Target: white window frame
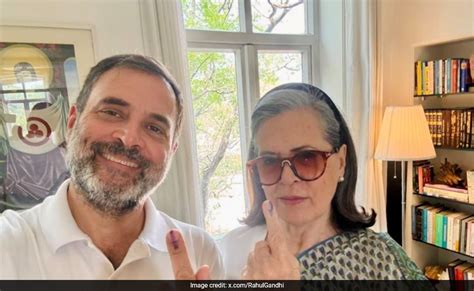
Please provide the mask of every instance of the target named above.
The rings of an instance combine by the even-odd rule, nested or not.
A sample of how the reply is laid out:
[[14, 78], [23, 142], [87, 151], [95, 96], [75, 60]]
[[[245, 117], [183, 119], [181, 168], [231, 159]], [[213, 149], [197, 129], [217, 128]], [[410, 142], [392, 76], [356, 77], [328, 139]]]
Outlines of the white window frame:
[[[239, 116], [240, 141], [242, 160], [242, 168], [245, 172], [245, 166], [251, 134], [250, 129], [251, 112], [259, 98], [258, 50], [289, 51], [302, 51], [302, 60], [303, 82], [317, 84], [319, 79], [319, 49], [319, 39], [315, 32], [317, 31], [316, 20], [318, 16], [317, 5], [317, 0], [304, 0], [305, 10], [306, 35], [296, 34], [256, 33], [252, 32], [251, 0], [239, 0], [239, 16], [241, 32], [214, 31], [204, 30], [186, 29], [187, 46], [189, 51], [227, 51], [231, 50], [235, 52], [236, 67], [238, 108]], [[246, 208], [249, 209], [249, 197], [244, 194]], [[244, 187], [247, 182], [244, 178]]]

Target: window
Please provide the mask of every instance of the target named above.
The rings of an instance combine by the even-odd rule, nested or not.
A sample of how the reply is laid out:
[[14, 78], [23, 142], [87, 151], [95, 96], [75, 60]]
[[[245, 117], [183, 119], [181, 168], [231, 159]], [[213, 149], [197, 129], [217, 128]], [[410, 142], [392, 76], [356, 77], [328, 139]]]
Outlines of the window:
[[250, 114], [258, 98], [277, 85], [289, 82], [312, 82], [315, 78], [315, 61], [317, 39], [314, 33], [314, 0], [181, 0], [188, 43], [188, 58], [192, 92], [196, 143], [199, 167], [200, 188], [204, 207], [206, 230], [217, 238], [239, 225], [239, 219], [244, 218], [249, 206], [248, 197], [245, 196], [245, 164], [250, 135]]

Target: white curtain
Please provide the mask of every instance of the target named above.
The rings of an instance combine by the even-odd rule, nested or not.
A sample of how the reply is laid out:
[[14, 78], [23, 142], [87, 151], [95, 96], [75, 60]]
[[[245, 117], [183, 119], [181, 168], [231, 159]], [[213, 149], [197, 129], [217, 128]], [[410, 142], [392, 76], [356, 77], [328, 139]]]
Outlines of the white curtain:
[[357, 152], [359, 177], [356, 192], [356, 203], [362, 206], [367, 210], [374, 209], [377, 214], [377, 221], [373, 228], [375, 231], [386, 232], [386, 197], [383, 179], [382, 162], [373, 159], [382, 117], [382, 98], [381, 93], [382, 73], [379, 52], [381, 40], [376, 28], [377, 18], [377, 0], [362, 0], [358, 1], [344, 0], [343, 5], [343, 30], [344, 48], [343, 61], [344, 79], [343, 83], [344, 107], [352, 132]]
[[205, 225], [202, 212], [202, 202], [198, 193], [198, 166], [195, 153], [193, 125], [192, 101], [190, 83], [188, 77], [187, 58], [186, 53], [187, 49], [185, 33], [179, 0], [139, 0], [145, 53], [162, 61], [176, 79], [181, 89], [184, 100], [184, 111], [183, 130], [179, 142], [179, 147], [167, 177], [153, 197], [156, 207], [176, 219], [202, 227]]

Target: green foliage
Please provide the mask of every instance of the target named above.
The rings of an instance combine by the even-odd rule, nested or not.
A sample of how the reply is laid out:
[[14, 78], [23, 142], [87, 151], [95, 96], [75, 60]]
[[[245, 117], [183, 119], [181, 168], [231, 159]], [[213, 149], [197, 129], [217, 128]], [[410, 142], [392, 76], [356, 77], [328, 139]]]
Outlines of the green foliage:
[[[230, 131], [229, 140], [229, 145], [232, 145], [239, 141], [238, 126], [237, 97], [235, 62], [233, 53], [210, 52], [189, 52], [188, 57], [191, 76], [191, 83], [193, 99], [193, 109], [195, 116], [195, 120], [200, 176], [203, 177], [204, 172], [209, 168], [224, 136]], [[230, 175], [229, 171], [218, 170], [221, 174]], [[234, 174], [240, 170], [240, 167], [234, 170]], [[228, 168], [223, 158], [224, 168]]]
[[238, 0], [181, 0], [181, 3], [184, 14], [184, 23], [186, 28], [193, 29], [215, 30], [230, 31], [240, 31], [238, 11]]
[[[236, 182], [242, 173], [242, 160], [240, 148], [236, 67], [234, 51], [217, 50], [189, 50], [188, 58], [192, 92], [194, 118], [199, 166], [199, 172], [206, 212], [206, 229], [215, 234], [225, 231], [214, 225], [216, 217], [221, 210], [219, 198], [229, 197], [234, 194]], [[239, 31], [238, 0], [181, 0], [184, 15], [185, 27], [189, 29], [219, 30], [228, 31]], [[294, 59], [284, 54], [264, 54], [259, 60], [259, 75], [261, 88], [269, 89], [280, 83], [282, 73]], [[261, 25], [262, 32], [268, 28], [263, 23], [261, 15], [257, 15], [256, 25]], [[297, 63], [301, 67], [301, 60]], [[225, 145], [224, 152], [221, 145]]]

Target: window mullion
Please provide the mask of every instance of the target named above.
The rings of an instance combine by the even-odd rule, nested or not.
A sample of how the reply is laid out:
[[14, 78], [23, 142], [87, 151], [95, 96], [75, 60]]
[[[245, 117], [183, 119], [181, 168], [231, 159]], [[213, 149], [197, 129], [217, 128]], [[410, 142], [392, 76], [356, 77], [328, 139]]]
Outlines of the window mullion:
[[[241, 141], [242, 168], [244, 172], [244, 177], [246, 173], [246, 162], [248, 154], [248, 147], [250, 142], [251, 134], [250, 130], [251, 126], [251, 113], [259, 97], [258, 65], [256, 46], [250, 45], [243, 45], [241, 50], [238, 54], [238, 58], [239, 64], [237, 70], [240, 78], [238, 78], [239, 98], [239, 110]], [[250, 197], [244, 194], [245, 200], [245, 204], [247, 211], [250, 207]], [[247, 190], [247, 181], [244, 179], [244, 185]]]
[[239, 6], [241, 10], [240, 11], [241, 22], [240, 22], [242, 29], [240, 30], [247, 33], [251, 33], [253, 32], [252, 23], [252, 15], [251, 0], [240, 0]]

